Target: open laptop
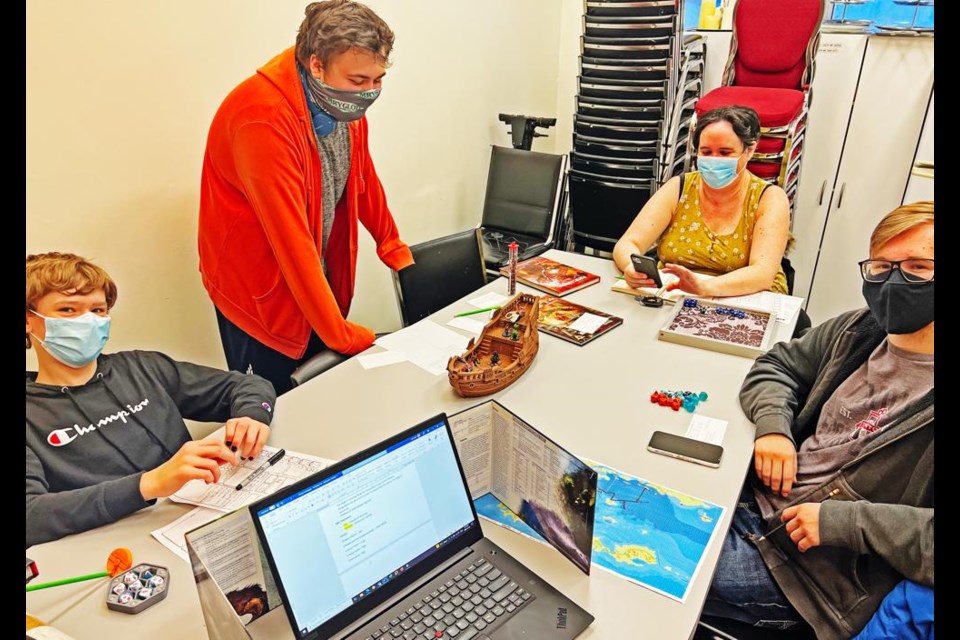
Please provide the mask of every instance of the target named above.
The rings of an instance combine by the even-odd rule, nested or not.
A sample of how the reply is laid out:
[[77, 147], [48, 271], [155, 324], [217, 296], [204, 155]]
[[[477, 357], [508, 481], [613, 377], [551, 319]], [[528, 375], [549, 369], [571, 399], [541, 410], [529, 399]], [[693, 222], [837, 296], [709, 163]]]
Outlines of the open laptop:
[[483, 536], [446, 417], [443, 413], [249, 506], [296, 639], [421, 640], [440, 638], [457, 640], [574, 639], [594, 620], [592, 616]]

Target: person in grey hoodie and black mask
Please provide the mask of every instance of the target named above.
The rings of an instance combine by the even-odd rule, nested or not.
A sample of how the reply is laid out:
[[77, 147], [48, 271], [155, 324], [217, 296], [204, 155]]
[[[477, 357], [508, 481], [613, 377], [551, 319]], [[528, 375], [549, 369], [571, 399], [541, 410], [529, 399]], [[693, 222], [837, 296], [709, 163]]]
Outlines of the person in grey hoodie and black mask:
[[[38, 372], [26, 372], [26, 547], [111, 523], [179, 490], [188, 480], [218, 481], [220, 464], [255, 458], [267, 441], [276, 395], [271, 383], [263, 378], [176, 361], [160, 352], [128, 351], [105, 355], [101, 353], [109, 337], [111, 319], [109, 313], [117, 298], [117, 286], [104, 270], [77, 255], [53, 252], [26, 257], [26, 348], [36, 347]], [[183, 419], [226, 422], [225, 441], [193, 441], [190, 436]]]
[[741, 408], [756, 426], [754, 482], [741, 494], [703, 612], [769, 628], [784, 628], [803, 620], [813, 627], [819, 640], [850, 637], [864, 628], [889, 592], [903, 581], [931, 600], [934, 574], [934, 208], [930, 201], [904, 205], [884, 216], [871, 235], [869, 258], [859, 263], [866, 308], [848, 312], [815, 327], [799, 339], [777, 345], [756, 361], [740, 389]]

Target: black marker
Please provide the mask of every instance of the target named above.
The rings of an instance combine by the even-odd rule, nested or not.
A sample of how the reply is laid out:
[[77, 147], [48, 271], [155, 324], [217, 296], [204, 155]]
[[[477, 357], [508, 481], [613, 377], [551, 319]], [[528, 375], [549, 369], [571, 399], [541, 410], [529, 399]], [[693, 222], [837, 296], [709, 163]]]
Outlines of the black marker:
[[285, 451], [284, 449], [280, 449], [263, 464], [252, 472], [243, 482], [236, 485], [236, 490], [240, 491], [245, 483], [249, 484], [249, 482], [257, 477], [268, 468], [284, 457]]

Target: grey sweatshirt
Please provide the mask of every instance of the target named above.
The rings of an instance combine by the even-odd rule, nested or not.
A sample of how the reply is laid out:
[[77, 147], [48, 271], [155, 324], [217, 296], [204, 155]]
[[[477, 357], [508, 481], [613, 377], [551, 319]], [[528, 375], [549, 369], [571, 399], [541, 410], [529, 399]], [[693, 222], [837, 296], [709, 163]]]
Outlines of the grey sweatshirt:
[[85, 384], [73, 388], [36, 384], [36, 372], [26, 373], [26, 547], [107, 524], [154, 503], [143, 499], [139, 487], [141, 474], [167, 461], [190, 438], [183, 419], [202, 421], [224, 421], [233, 417], [248, 417], [269, 425], [276, 397], [272, 384], [260, 377], [179, 362], [157, 352], [133, 351], [99, 356], [96, 375]]
[[[819, 517], [821, 545], [801, 554], [783, 528], [757, 542], [760, 554], [789, 601], [814, 629], [819, 640], [850, 637], [864, 627], [888, 592], [904, 578], [934, 587], [934, 388], [927, 393], [907, 408], [851, 461], [839, 468], [819, 486], [791, 496], [790, 504], [819, 501], [836, 488], [840, 492], [822, 504]], [[799, 339], [779, 344], [759, 358], [746, 377], [740, 395], [742, 410], [756, 425], [756, 437], [772, 433], [784, 434], [799, 445], [816, 430], [821, 410], [838, 386], [862, 365], [886, 336], [869, 312], [865, 309], [841, 315], [814, 328]]]

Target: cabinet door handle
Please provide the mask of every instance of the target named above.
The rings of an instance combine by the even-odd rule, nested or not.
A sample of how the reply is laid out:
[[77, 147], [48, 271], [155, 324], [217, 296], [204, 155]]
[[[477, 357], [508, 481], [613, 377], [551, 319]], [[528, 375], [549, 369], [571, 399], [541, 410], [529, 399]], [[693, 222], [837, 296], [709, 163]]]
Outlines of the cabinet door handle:
[[825, 188], [827, 184], [828, 183], [825, 179], [822, 183], [818, 201], [818, 206], [822, 205], [823, 201], [823, 197], [825, 192]]
[[840, 191], [838, 196], [837, 209], [839, 209], [842, 205], [842, 201], [845, 189], [845, 183], [842, 183]]

